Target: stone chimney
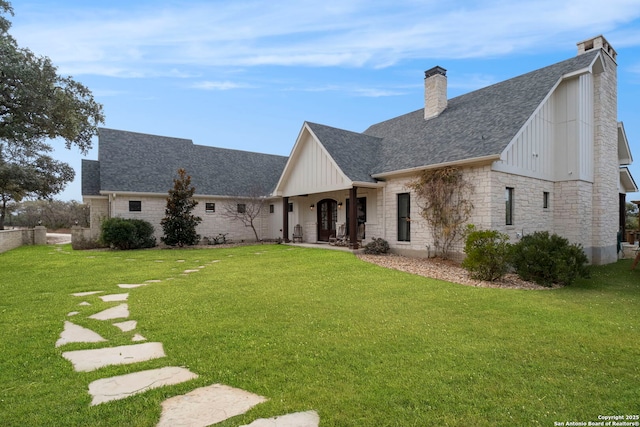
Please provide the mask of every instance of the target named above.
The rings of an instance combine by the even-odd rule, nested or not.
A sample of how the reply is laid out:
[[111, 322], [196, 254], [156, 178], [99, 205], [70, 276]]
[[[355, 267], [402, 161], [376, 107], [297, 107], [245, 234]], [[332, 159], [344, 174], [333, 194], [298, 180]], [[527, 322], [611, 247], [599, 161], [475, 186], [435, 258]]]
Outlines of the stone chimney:
[[606, 53], [616, 62], [617, 53], [605, 38], [601, 35], [600, 35], [593, 38], [577, 43], [578, 49], [578, 55], [583, 54], [595, 49], [602, 49], [602, 51]]
[[447, 83], [446, 70], [441, 67], [437, 66], [429, 70], [425, 71], [425, 99], [424, 118], [425, 120], [436, 117], [446, 109], [447, 105]]

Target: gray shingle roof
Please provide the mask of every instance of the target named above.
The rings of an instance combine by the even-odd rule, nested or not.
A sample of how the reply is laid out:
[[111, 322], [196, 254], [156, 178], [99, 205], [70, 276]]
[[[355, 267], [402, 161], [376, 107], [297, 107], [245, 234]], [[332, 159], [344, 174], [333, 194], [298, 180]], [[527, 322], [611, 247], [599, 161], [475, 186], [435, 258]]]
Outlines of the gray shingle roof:
[[286, 162], [287, 157], [197, 145], [190, 140], [101, 128], [99, 132], [99, 145], [100, 191], [122, 191], [160, 193], [167, 193], [173, 186], [173, 181], [179, 168], [184, 168], [192, 178], [192, 183], [196, 189], [196, 194], [226, 196], [251, 195], [269, 195], [274, 189]]
[[381, 138], [371, 136], [359, 133], [339, 129], [315, 123], [306, 122], [309, 127], [318, 138], [344, 173], [348, 176], [351, 181], [358, 182], [376, 182], [371, 176], [371, 172], [379, 162], [381, 147]]
[[[600, 51], [596, 50], [449, 100], [447, 108], [437, 117], [425, 121], [422, 109], [371, 126], [362, 134], [313, 123], [306, 123], [345, 174], [354, 182], [375, 182], [372, 175], [501, 154], [558, 81], [565, 75], [588, 67]], [[178, 169], [185, 168], [198, 194], [229, 196], [262, 194], [269, 195], [276, 185], [287, 161], [286, 157], [197, 145], [188, 140], [101, 128], [99, 132], [99, 161], [83, 161], [83, 195], [99, 194], [97, 190], [165, 193], [171, 188]]]
[[82, 195], [99, 195], [100, 187], [100, 162], [93, 160], [82, 159], [81, 165], [82, 175]]
[[599, 50], [595, 50], [564, 61], [449, 100], [447, 108], [437, 117], [427, 120], [423, 119], [423, 109], [371, 126], [363, 133], [383, 139], [379, 162], [370, 172], [374, 174], [390, 172], [499, 154], [503, 151], [532, 114], [563, 75], [585, 68], [591, 64]]

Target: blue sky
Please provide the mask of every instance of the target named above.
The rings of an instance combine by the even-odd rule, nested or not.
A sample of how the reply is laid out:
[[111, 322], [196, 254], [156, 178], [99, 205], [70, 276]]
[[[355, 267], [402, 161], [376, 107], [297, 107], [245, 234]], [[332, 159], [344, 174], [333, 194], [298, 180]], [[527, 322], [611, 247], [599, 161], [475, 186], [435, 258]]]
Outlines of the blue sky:
[[[68, 0], [14, 0], [11, 33], [21, 46], [51, 58], [61, 74], [72, 76], [92, 90], [97, 101], [103, 104], [108, 128], [192, 139], [197, 144], [284, 155], [288, 155], [305, 120], [354, 131], [363, 131], [370, 125], [423, 107], [423, 71], [437, 65], [447, 69], [449, 98], [576, 56], [576, 43], [602, 33], [618, 52], [619, 120], [623, 120], [636, 162], [630, 169], [640, 186], [640, 0], [541, 0], [533, 1], [337, 0], [312, 1], [298, 0], [261, 1], [121, 0], [100, 1]], [[77, 149], [67, 150], [57, 141], [54, 156], [74, 166], [77, 179], [57, 198], [81, 200], [80, 161], [83, 157]], [[84, 158], [98, 159], [96, 147]], [[639, 194], [627, 197], [637, 201]]]

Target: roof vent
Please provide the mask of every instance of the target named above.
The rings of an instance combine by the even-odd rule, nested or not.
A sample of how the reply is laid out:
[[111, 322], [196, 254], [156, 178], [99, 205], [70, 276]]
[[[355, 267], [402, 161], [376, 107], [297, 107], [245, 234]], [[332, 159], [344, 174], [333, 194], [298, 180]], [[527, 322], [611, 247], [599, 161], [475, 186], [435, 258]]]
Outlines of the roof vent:
[[425, 101], [424, 116], [425, 120], [436, 117], [446, 109], [447, 105], [447, 83], [446, 70], [441, 67], [437, 66], [425, 71]]

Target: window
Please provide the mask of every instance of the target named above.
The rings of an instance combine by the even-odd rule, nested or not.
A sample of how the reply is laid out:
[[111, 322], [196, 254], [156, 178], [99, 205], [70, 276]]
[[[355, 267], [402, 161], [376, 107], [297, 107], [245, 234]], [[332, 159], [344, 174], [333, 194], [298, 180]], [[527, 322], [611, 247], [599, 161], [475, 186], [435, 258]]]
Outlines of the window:
[[513, 225], [514, 200], [514, 188], [508, 187], [505, 190], [505, 205], [506, 209], [505, 220], [506, 225]]
[[269, 207], [269, 213], [273, 213], [275, 212], [275, 208], [273, 204], [270, 204]]
[[241, 204], [237, 204], [237, 213], [245, 213], [246, 211], [246, 204], [242, 203]]
[[132, 212], [141, 212], [141, 201], [129, 201], [129, 211]]
[[205, 212], [208, 213], [214, 213], [215, 211], [215, 203], [205, 203]]
[[288, 212], [293, 212], [293, 203], [289, 203], [288, 206]]
[[543, 192], [543, 207], [544, 209], [548, 209], [549, 207], [549, 192]]
[[410, 242], [410, 194], [408, 193], [397, 194], [397, 225], [398, 233], [397, 240], [401, 241]]

